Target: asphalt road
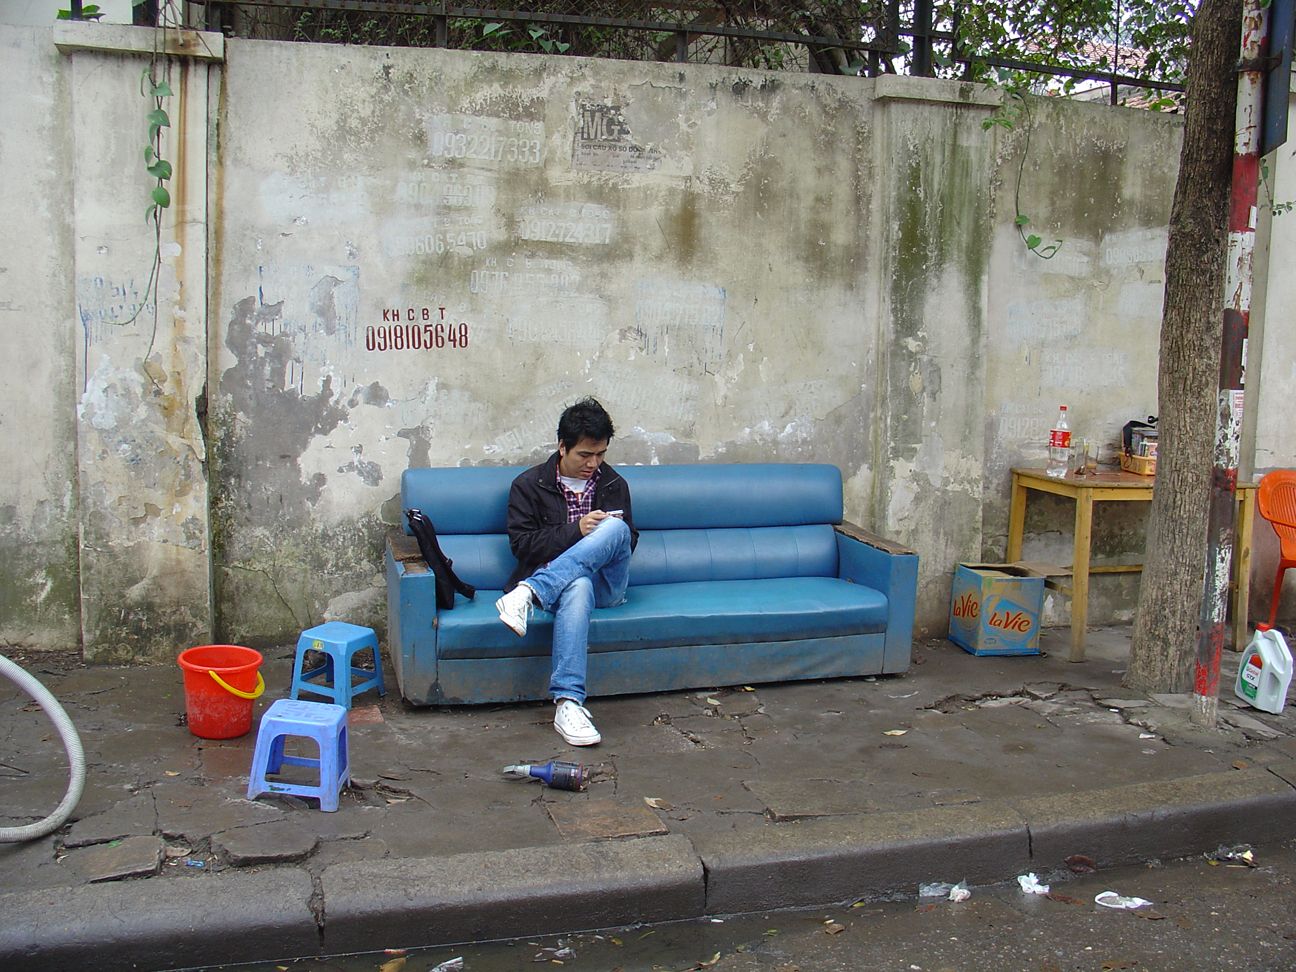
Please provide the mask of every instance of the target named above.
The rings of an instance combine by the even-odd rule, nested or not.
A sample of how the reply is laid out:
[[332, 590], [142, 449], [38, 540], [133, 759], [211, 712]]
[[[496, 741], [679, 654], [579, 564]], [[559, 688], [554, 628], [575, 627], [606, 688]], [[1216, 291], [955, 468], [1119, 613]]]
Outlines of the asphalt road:
[[[569, 972], [1058, 972], [1204, 972], [1222, 970], [1289, 972], [1296, 968], [1296, 844], [1258, 846], [1253, 855], [1255, 866], [1201, 858], [1088, 874], [1041, 875], [1050, 883], [1051, 897], [1024, 894], [1016, 884], [972, 889], [971, 899], [961, 903], [913, 897], [903, 901], [859, 902], [853, 906], [611, 930], [595, 933], [383, 954], [241, 966], [237, 972], [427, 972], [462, 958], [462, 972], [535, 972], [541, 965]], [[1107, 890], [1153, 902], [1136, 910], [1112, 910], [1093, 903], [1096, 895]]]

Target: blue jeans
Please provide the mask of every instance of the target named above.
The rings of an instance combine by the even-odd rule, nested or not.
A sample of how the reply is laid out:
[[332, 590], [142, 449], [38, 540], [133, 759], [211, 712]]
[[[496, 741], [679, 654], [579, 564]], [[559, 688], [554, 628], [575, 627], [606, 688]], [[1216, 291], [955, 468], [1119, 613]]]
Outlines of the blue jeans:
[[593, 608], [615, 607], [625, 601], [631, 548], [629, 527], [619, 517], [609, 517], [561, 555], [522, 581], [532, 590], [543, 609], [555, 613], [550, 691], [553, 699], [570, 698], [583, 706], [586, 696], [586, 668], [589, 622]]

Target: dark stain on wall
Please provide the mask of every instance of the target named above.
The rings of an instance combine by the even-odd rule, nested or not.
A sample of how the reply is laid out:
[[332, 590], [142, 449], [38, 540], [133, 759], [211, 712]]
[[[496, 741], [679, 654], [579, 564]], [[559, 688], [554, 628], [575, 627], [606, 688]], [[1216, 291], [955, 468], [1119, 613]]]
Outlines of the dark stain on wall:
[[258, 307], [256, 297], [247, 297], [237, 304], [229, 324], [226, 345], [239, 362], [221, 375], [220, 389], [229, 411], [243, 420], [224, 429], [218, 443], [224, 458], [236, 461], [242, 477], [237, 506], [250, 512], [270, 513], [287, 527], [300, 526], [309, 521], [309, 508], [317, 502], [327, 478], [318, 473], [303, 484], [299, 462], [312, 437], [328, 435], [347, 415], [347, 411], [333, 402], [332, 378], [326, 377], [316, 395], [302, 395], [287, 383], [287, 370], [294, 354], [290, 340], [267, 327], [278, 317], [283, 303]]
[[354, 457], [353, 460], [337, 468], [337, 472], [341, 474], [354, 473], [365, 484], [372, 487], [380, 485], [383, 479], [383, 474], [381, 466], [374, 462], [362, 459], [363, 445], [354, 445], [351, 450]]
[[362, 404], [377, 407], [384, 407], [391, 401], [388, 391], [376, 380], [369, 385], [354, 391], [347, 403], [347, 409], [353, 409]]
[[[314, 606], [295, 589], [291, 573], [313, 555], [325, 554], [312, 539], [312, 511], [328, 480], [321, 472], [303, 480], [300, 459], [314, 436], [326, 436], [347, 417], [347, 410], [335, 402], [331, 378], [325, 378], [316, 394], [304, 394], [286, 380], [293, 353], [290, 339], [275, 330], [283, 304], [259, 305], [256, 297], [248, 297], [235, 304], [225, 343], [238, 362], [221, 375], [216, 407], [209, 414], [209, 441], [213, 443], [211, 493], [214, 576], [217, 592], [218, 627], [228, 631], [228, 618], [240, 612], [281, 613], [287, 631], [309, 617]], [[258, 577], [263, 581], [251, 587], [265, 589], [244, 601], [233, 592]], [[350, 464], [359, 476], [374, 478], [369, 464], [357, 456]], [[329, 550], [325, 562], [352, 559], [346, 551]], [[377, 398], [386, 393], [372, 386], [363, 394]]]
[[410, 441], [408, 468], [427, 468], [431, 467], [430, 452], [432, 437], [431, 429], [426, 426], [399, 429], [397, 436]]
[[49, 647], [74, 644], [79, 636], [79, 557], [76, 525], [67, 523], [66, 513], [47, 502], [40, 502], [32, 519], [23, 523], [14, 505], [0, 506], [0, 589], [0, 641]]
[[678, 264], [691, 265], [697, 256], [699, 228], [699, 214], [697, 206], [698, 201], [694, 192], [681, 193], [678, 206], [674, 211], [670, 219], [671, 235], [671, 252]]
[[334, 293], [335, 289], [344, 282], [333, 276], [326, 275], [312, 287], [309, 296], [309, 305], [312, 312], [319, 320], [325, 333], [330, 336], [336, 335], [338, 326], [338, 316]]

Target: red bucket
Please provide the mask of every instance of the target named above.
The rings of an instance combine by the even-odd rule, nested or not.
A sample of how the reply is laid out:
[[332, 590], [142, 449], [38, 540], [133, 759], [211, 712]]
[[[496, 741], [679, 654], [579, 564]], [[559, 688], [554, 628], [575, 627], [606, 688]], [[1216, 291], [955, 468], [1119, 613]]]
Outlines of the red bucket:
[[258, 670], [263, 658], [259, 652], [245, 647], [228, 645], [208, 645], [189, 649], [178, 655], [178, 662], [184, 673], [184, 679], [188, 728], [196, 736], [207, 739], [227, 739], [242, 736], [251, 730], [253, 702], [264, 690], [264, 682]]

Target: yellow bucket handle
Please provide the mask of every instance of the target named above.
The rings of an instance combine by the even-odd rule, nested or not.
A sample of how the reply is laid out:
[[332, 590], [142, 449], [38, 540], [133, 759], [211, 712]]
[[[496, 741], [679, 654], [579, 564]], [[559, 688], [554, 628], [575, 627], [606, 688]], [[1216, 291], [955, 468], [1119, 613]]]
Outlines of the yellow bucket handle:
[[257, 686], [255, 690], [250, 693], [242, 691], [233, 687], [228, 684], [217, 675], [215, 671], [209, 670], [208, 674], [223, 688], [235, 695], [244, 699], [253, 700], [257, 698], [264, 692], [265, 684], [260, 672], [257, 672]]

